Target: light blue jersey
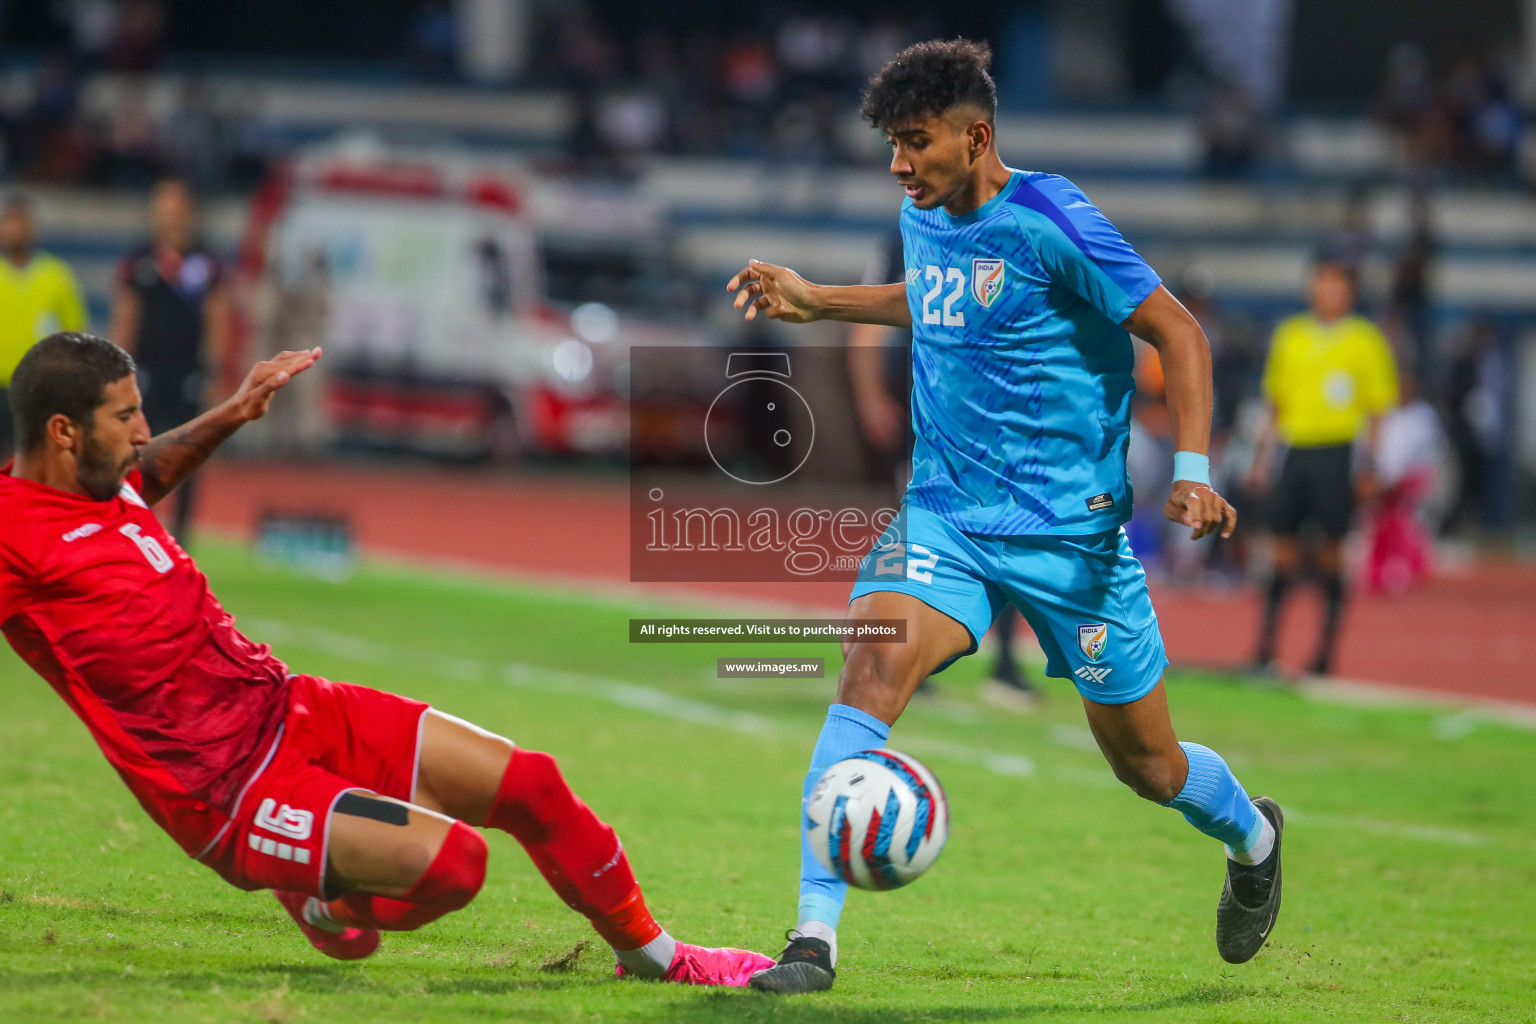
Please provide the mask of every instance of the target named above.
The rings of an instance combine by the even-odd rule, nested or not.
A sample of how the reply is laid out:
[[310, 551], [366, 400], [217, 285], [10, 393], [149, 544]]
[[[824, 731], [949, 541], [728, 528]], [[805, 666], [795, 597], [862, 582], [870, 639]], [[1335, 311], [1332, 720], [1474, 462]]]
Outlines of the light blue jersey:
[[[1014, 170], [1004, 190], [973, 213], [958, 218], [905, 205], [900, 218], [913, 331], [915, 449], [912, 478], [902, 509], [864, 559], [849, 601], [882, 592], [909, 596], [966, 627], [972, 653], [1007, 603], [1025, 615], [1047, 657], [1046, 675], [1071, 679], [1084, 700], [1101, 705], [1132, 705], [1156, 689], [1168, 661], [1142, 568], [1120, 525], [1130, 517], [1132, 495], [1125, 468], [1134, 362], [1131, 340], [1121, 325], [1161, 282], [1079, 189], [1060, 176]], [[1255, 850], [1281, 823], [1260, 813], [1219, 755], [1197, 744], [1182, 743], [1189, 773], [1181, 791], [1167, 804], [1234, 853]], [[833, 953], [847, 885], [819, 863], [808, 839], [813, 823], [802, 813], [798, 941], [828, 941]], [[817, 741], [802, 792], [804, 802], [827, 767], [862, 750], [888, 745], [890, 725], [858, 707], [833, 704]]]
[[1130, 519], [1132, 495], [1125, 467], [1135, 360], [1130, 337], [1120, 325], [1160, 285], [1160, 279], [1076, 186], [1059, 175], [1015, 170], [1000, 193], [974, 212], [956, 218], [941, 208], [921, 211], [906, 201], [900, 219], [913, 330], [913, 416], [916, 440], [907, 500], [967, 533], [996, 536], [1036, 534], [1085, 535], [1111, 530]]

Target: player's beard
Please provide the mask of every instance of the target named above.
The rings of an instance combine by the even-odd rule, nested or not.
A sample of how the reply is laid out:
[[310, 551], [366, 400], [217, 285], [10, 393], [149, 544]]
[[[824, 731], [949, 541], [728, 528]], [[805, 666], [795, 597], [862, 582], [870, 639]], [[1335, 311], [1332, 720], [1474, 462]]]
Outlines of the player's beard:
[[84, 438], [77, 462], [77, 482], [89, 497], [98, 501], [107, 501], [116, 495], [120, 489], [127, 470], [131, 467], [133, 459], [124, 462], [114, 458], [107, 448], [88, 435]]

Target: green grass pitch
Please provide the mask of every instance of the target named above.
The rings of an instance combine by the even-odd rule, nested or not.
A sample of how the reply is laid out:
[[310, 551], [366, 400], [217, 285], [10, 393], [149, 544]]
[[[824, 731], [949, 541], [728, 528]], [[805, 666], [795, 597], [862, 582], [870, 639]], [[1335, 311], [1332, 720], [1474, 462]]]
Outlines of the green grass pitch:
[[[157, 1021], [826, 1021], [868, 1024], [914, 1021], [1513, 1021], [1533, 1018], [1536, 876], [1536, 735], [1467, 714], [1331, 704], [1175, 673], [1168, 684], [1179, 734], [1222, 751], [1251, 792], [1275, 795], [1288, 810], [1285, 906], [1271, 944], [1250, 964], [1233, 968], [1218, 960], [1212, 935], [1222, 853], [1172, 812], [1143, 803], [1114, 782], [1086, 733], [1075, 693], [1051, 680], [1044, 712], [1020, 717], [986, 709], [973, 695], [985, 665], [975, 657], [940, 677], [939, 697], [914, 704], [891, 741], [928, 761], [946, 785], [954, 815], [951, 843], [930, 874], [903, 892], [850, 895], [836, 991], [799, 999], [613, 981], [611, 960], [580, 919], [558, 902], [507, 835], [491, 834], [492, 866], [483, 894], [468, 908], [416, 933], [387, 935], [381, 953], [361, 964], [338, 964], [310, 949], [268, 894], [239, 892], [188, 859], [145, 817], [64, 705], [7, 650], [0, 664], [0, 1020]], [[627, 644], [628, 617], [711, 612], [371, 565], [348, 584], [325, 584], [259, 568], [238, 548], [205, 544], [200, 553], [218, 592], [252, 636], [272, 642], [295, 669], [411, 694], [558, 757], [576, 789], [622, 834], [657, 917], [681, 939], [778, 951], [793, 914], [796, 884], [796, 797], [832, 682], [715, 680], [717, 654], [824, 655], [836, 665], [836, 648]]]

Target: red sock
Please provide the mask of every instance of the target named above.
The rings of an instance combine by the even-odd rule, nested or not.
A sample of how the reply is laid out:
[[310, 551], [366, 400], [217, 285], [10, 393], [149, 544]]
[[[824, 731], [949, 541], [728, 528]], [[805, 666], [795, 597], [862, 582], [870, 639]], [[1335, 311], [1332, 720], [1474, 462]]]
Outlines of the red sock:
[[605, 941], [617, 949], [638, 949], [659, 936], [662, 931], [649, 912], [617, 835], [570, 789], [550, 754], [517, 748], [510, 759], [487, 824], [512, 834], [523, 846], [549, 885], [571, 907], [588, 918]]
[[468, 904], [479, 891], [484, 881], [487, 857], [487, 843], [476, 830], [462, 822], [454, 822], [436, 856], [426, 871], [410, 890], [399, 899], [356, 893], [350, 893], [330, 903], [328, 908], [333, 920], [348, 926], [404, 931], [413, 930]]

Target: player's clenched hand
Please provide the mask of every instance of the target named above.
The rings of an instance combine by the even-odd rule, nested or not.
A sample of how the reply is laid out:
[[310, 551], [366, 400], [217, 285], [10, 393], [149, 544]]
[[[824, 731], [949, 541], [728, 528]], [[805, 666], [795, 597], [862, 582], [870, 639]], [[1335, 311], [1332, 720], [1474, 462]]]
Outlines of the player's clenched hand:
[[319, 360], [323, 351], [317, 347], [306, 350], [281, 352], [270, 360], [259, 362], [253, 367], [230, 401], [245, 421], [260, 419], [268, 411], [274, 394], [296, 375], [306, 370]]
[[1165, 517], [1193, 529], [1192, 539], [1199, 539], [1219, 529], [1222, 537], [1231, 537], [1237, 522], [1237, 512], [1225, 499], [1206, 484], [1181, 480], [1174, 482], [1171, 495], [1164, 507]]
[[731, 278], [727, 285], [727, 290], [737, 292], [734, 304], [737, 309], [746, 308], [745, 320], [751, 321], [761, 312], [768, 317], [792, 323], [806, 323], [818, 319], [814, 306], [811, 283], [789, 268], [766, 263], [753, 259], [748, 266]]

